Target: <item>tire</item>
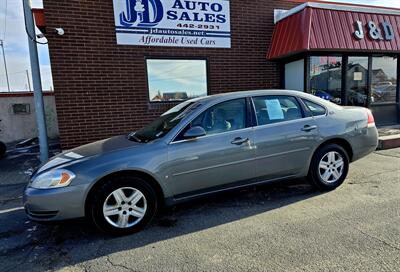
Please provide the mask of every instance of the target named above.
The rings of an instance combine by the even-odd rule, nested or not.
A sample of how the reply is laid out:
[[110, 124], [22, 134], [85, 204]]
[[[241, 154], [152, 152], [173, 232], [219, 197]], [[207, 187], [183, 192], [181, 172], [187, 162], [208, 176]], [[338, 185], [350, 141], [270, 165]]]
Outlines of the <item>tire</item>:
[[89, 215], [96, 226], [102, 231], [108, 234], [115, 235], [125, 235], [137, 232], [144, 228], [151, 220], [154, 216], [157, 210], [158, 203], [156, 194], [153, 188], [143, 179], [136, 177], [126, 175], [124, 176], [118, 176], [111, 178], [107, 181], [95, 192], [95, 196], [90, 205]]
[[[349, 158], [347, 153], [344, 148], [339, 145], [335, 144], [328, 144], [321, 147], [314, 153], [309, 170], [308, 177], [312, 184], [314, 185], [319, 189], [325, 191], [333, 190], [342, 184], [347, 176], [349, 168]], [[342, 164], [339, 162], [342, 161]]]

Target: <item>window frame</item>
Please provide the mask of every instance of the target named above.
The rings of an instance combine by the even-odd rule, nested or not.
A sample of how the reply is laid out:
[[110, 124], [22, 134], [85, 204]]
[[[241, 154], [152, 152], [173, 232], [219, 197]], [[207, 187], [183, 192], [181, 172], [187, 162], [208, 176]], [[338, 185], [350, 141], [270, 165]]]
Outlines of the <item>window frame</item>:
[[253, 128], [253, 124], [251, 112], [249, 110], [249, 106], [250, 106], [249, 102], [248, 97], [239, 97], [218, 102], [209, 106], [191, 118], [176, 134], [172, 139], [169, 144], [173, 144], [178, 143], [189, 141], [193, 141], [193, 139], [179, 139], [177, 140], [178, 137], [188, 129], [188, 127], [194, 120], [207, 111], [211, 108], [216, 106], [220, 104], [236, 100], [241, 100], [241, 99], [245, 100], [245, 127], [243, 128], [229, 131], [225, 131], [220, 133], [205, 135], [197, 138], [195, 139], [200, 139], [208, 137], [211, 137], [219, 135], [231, 133], [233, 132], [245, 130]]
[[[347, 96], [346, 71], [348, 64], [348, 58], [354, 56], [363, 56], [368, 57], [369, 61], [368, 86], [368, 93], [371, 93], [372, 61], [373, 56], [397, 56], [397, 77], [396, 100], [393, 102], [389, 102], [381, 103], [377, 102], [371, 103], [370, 95], [368, 95], [367, 107], [374, 111], [375, 109], [381, 113], [382, 124], [391, 124], [400, 123], [400, 52], [392, 52], [386, 51], [378, 52], [381, 50], [374, 50], [370, 52], [353, 50], [347, 51], [341, 50], [333, 52], [332, 51], [314, 50], [316, 51], [302, 52], [282, 59], [279, 66], [280, 78], [280, 87], [285, 90], [285, 77], [284, 79], [285, 71], [284, 64], [295, 60], [304, 59], [304, 92], [310, 93], [310, 57], [315, 56], [342, 56], [342, 73], [341, 96], [341, 105], [343, 106], [348, 105]], [[383, 121], [387, 113], [386, 110], [392, 107], [396, 107], [397, 115], [393, 118], [398, 121], [387, 123]]]
[[[268, 94], [266, 95], [260, 95], [252, 96], [251, 98], [253, 115], [255, 119], [253, 123], [253, 127], [260, 127], [276, 125], [292, 122], [298, 121], [299, 120], [303, 120], [306, 118], [312, 117], [309, 112], [305, 105], [304, 105], [299, 97], [292, 95], [284, 95], [278, 94], [276, 95], [272, 94]], [[284, 121], [267, 124], [259, 124], [258, 118], [257, 117], [257, 113], [254, 101], [255, 98], [260, 97], [272, 97], [270, 96], [275, 97], [279, 96], [284, 97], [292, 97], [297, 103], [300, 109], [302, 116], [302, 118], [289, 120], [284, 120]]]
[[340, 57], [341, 59], [341, 83], [340, 81], [341, 88], [340, 93], [341, 103], [337, 105], [345, 105], [344, 99], [346, 99], [345, 94], [344, 87], [344, 83], [346, 72], [347, 62], [347, 58], [345, 54], [333, 52], [332, 53], [328, 52], [321, 53], [317, 52], [313, 52], [306, 55], [305, 59], [305, 63], [306, 69], [304, 70], [305, 74], [305, 85], [304, 92], [310, 94], [311, 94], [311, 58], [316, 57]]
[[[367, 107], [370, 108], [389, 105], [400, 105], [400, 54], [395, 52], [360, 52], [362, 51], [348, 52], [343, 51], [337, 52], [329, 52], [320, 50], [318, 51], [309, 52], [302, 54], [297, 55], [299, 56], [288, 58], [285, 63], [291, 60], [295, 60], [300, 58], [304, 58], [305, 62], [305, 68], [304, 72], [305, 82], [304, 80], [305, 85], [304, 92], [310, 93], [310, 57], [317, 56], [325, 56], [329, 57], [336, 56], [336, 57], [341, 56], [342, 58], [342, 85], [341, 89], [342, 97], [342, 106], [347, 105], [347, 92], [346, 90], [347, 86], [345, 78], [346, 76], [346, 70], [348, 62], [348, 57], [356, 56], [360, 56], [368, 57], [369, 66], [368, 81], [368, 93], [371, 94], [371, 84], [370, 80], [372, 76], [372, 57], [377, 56], [397, 56], [397, 94], [395, 102], [379, 103], [370, 103], [369, 98], [368, 100]], [[284, 64], [281, 67], [281, 77], [284, 73]], [[280, 82], [283, 89], [284, 87], [283, 81]], [[400, 115], [398, 115], [398, 120], [400, 123]]]
[[153, 55], [149, 56], [145, 56], [144, 58], [145, 74], [146, 85], [147, 95], [147, 99], [148, 103], [152, 105], [157, 104], [178, 104], [185, 101], [189, 100], [190, 98], [185, 100], [167, 101], [151, 101], [150, 98], [150, 86], [149, 81], [148, 64], [148, 60], [198, 60], [205, 61], [206, 65], [205, 64], [206, 72], [206, 96], [210, 95], [210, 89], [209, 91], [210, 81], [210, 75], [209, 58], [207, 57], [202, 57], [180, 56], [156, 56]]

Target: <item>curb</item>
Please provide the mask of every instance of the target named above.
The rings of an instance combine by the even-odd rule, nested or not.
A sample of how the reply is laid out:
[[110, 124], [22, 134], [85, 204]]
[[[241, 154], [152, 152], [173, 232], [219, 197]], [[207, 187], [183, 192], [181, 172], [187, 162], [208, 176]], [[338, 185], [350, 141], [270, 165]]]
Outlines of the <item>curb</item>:
[[400, 147], [400, 134], [396, 134], [392, 135], [384, 136], [379, 137], [379, 140], [377, 150], [382, 150], [389, 149], [393, 148]]

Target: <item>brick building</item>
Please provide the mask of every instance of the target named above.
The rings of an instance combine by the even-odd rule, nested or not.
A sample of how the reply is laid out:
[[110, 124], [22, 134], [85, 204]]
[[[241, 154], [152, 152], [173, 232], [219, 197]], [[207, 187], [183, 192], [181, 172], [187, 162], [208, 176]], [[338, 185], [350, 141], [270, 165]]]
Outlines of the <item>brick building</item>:
[[[334, 4], [306, 3], [302, 1], [268, 0], [243, 1], [235, 0], [192, 1], [152, 0], [101, 0], [97, 1], [43, 0], [53, 77], [61, 143], [66, 148], [138, 129], [183, 99], [200, 95], [243, 90], [271, 88], [288, 88], [311, 92], [339, 104], [371, 106], [378, 116], [381, 123], [397, 122], [399, 99], [398, 55], [400, 51], [400, 14], [399, 10]], [[378, 26], [380, 37], [366, 35], [371, 22]], [[55, 27], [62, 27], [65, 33], [62, 37], [53, 32]], [[348, 22], [338, 22], [335, 16], [343, 16]], [[175, 86], [178, 81], [182, 83], [180, 88]], [[204, 28], [198, 32], [191, 28]], [[374, 77], [381, 79], [374, 84]]]

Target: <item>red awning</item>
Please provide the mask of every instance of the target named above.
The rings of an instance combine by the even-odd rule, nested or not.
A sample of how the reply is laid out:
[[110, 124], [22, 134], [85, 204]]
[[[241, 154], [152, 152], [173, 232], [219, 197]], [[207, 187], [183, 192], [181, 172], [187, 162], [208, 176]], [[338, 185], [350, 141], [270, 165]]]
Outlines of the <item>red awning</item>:
[[[276, 59], [292, 55], [300, 52], [309, 51], [354, 51], [361, 52], [365, 51], [372, 52], [400, 52], [400, 11], [396, 9], [387, 9], [356, 6], [324, 4], [316, 3], [306, 3], [284, 13], [276, 24], [272, 38], [272, 42], [267, 55], [267, 59]], [[374, 36], [375, 38], [370, 37], [370, 21], [376, 26], [380, 34]], [[357, 21], [361, 21], [362, 35], [356, 37], [355, 33], [358, 28]]]

